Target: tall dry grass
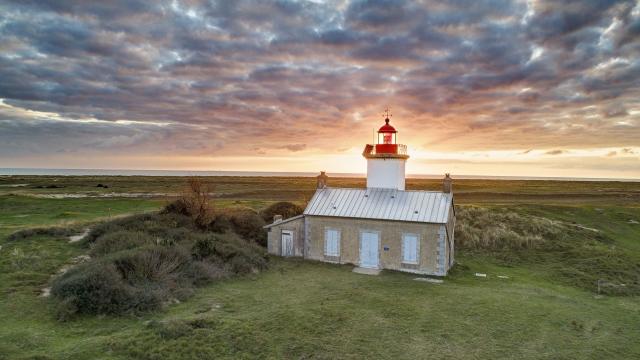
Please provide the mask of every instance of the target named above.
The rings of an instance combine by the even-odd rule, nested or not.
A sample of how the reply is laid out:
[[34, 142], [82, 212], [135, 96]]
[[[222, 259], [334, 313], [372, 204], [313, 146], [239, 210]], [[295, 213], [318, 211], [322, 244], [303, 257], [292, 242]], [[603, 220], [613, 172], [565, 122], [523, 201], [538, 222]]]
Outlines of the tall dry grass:
[[547, 242], [552, 241], [560, 236], [565, 228], [561, 223], [544, 218], [523, 215], [510, 211], [476, 207], [459, 207], [456, 212], [457, 218], [455, 231], [456, 241], [456, 246], [463, 249], [486, 250], [521, 249], [543, 248]]

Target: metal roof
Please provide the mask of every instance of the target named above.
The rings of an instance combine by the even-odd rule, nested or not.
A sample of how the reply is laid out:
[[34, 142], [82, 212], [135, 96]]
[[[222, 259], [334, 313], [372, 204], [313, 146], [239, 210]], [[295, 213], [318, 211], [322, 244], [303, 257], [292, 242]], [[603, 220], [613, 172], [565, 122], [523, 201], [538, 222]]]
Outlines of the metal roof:
[[267, 228], [271, 227], [275, 225], [279, 225], [285, 223], [301, 218], [305, 215], [301, 214], [296, 216], [281, 220], [277, 222], [274, 222], [270, 224], [263, 226], [263, 228]]
[[326, 188], [318, 189], [304, 211], [304, 215], [393, 220], [400, 221], [435, 223], [446, 223], [452, 203], [452, 194], [448, 193], [428, 191], [404, 191], [392, 189], [374, 188], [361, 189], [353, 188]]

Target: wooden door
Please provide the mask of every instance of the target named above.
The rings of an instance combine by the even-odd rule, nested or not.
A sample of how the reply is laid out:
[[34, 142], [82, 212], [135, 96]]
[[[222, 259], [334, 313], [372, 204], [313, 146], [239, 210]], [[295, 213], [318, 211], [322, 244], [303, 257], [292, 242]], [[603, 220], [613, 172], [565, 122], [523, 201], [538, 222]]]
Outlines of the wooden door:
[[291, 231], [282, 231], [281, 238], [281, 248], [282, 256], [293, 256], [294, 254], [293, 241], [293, 235]]

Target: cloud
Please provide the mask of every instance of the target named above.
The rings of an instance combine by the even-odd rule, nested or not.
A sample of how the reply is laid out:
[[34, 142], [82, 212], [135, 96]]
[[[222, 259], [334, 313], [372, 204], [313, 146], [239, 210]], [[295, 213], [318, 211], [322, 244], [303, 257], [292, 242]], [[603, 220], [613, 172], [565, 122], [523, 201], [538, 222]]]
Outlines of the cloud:
[[307, 145], [305, 144], [289, 144], [285, 145], [277, 147], [279, 149], [284, 149], [288, 150], [292, 152], [298, 152], [303, 150], [306, 149]]
[[[46, 144], [53, 149], [107, 154], [138, 153], [149, 156], [217, 154], [254, 155], [253, 148], [268, 149], [284, 141], [280, 149], [305, 157], [304, 149], [349, 149], [370, 139], [371, 128], [381, 125], [380, 111], [389, 104], [402, 140], [409, 144], [428, 144], [429, 149], [449, 151], [504, 149], [619, 148], [635, 146], [640, 135], [640, 51], [638, 36], [640, 10], [634, 1], [492, 1], [393, 1], [389, 0], [304, 2], [300, 1], [121, 1], [101, 2], [69, 1], [7, 1], [0, 12], [0, 97], [5, 103], [32, 113], [17, 115], [0, 112], [3, 145], [0, 159], [48, 151], [34, 143]], [[95, 119], [101, 122], [52, 123], [33, 114], [54, 113], [64, 120]], [[168, 123], [172, 125], [160, 129], [146, 124]]]
[[550, 155], [559, 155], [565, 153], [565, 151], [563, 150], [555, 149], [557, 150], [552, 150], [545, 152], [545, 154]]

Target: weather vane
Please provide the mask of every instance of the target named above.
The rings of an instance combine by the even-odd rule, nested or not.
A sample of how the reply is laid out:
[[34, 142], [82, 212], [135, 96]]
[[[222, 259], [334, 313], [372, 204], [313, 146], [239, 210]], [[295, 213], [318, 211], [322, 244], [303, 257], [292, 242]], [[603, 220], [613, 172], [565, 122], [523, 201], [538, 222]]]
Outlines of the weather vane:
[[389, 120], [390, 117], [392, 117], [392, 113], [391, 115], [390, 110], [388, 107], [385, 110], [385, 114], [383, 115], [385, 118], [385, 120]]

